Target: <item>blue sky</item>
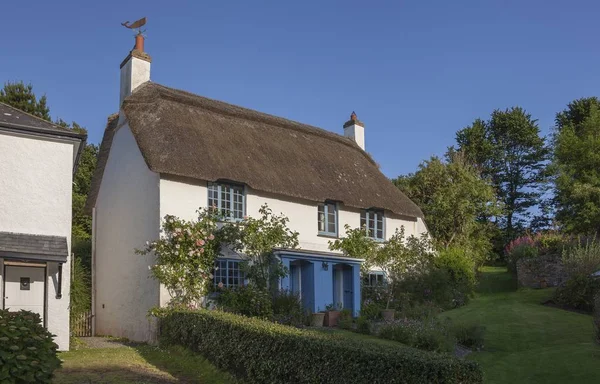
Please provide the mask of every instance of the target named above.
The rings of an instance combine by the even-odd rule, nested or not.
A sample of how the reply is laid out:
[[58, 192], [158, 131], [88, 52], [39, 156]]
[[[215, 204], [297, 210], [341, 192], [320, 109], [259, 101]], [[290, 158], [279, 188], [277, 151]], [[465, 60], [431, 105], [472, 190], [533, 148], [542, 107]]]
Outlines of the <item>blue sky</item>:
[[454, 142], [454, 133], [479, 117], [486, 117], [493, 109], [521, 105], [537, 119], [544, 134], [550, 132], [555, 114], [576, 98], [600, 94], [600, 25], [597, 21], [600, 1], [485, 0], [427, 1], [210, 1], [101, 1], [11, 1], [3, 4], [0, 81], [21, 80], [32, 83], [37, 94], [47, 94], [52, 115], [88, 127], [90, 142], [100, 142], [107, 116], [118, 109], [119, 64], [133, 45], [133, 33], [120, 26], [121, 22], [148, 16], [146, 50], [153, 58], [151, 79], [156, 82], [338, 132], [354, 109], [366, 126], [366, 146], [389, 177], [414, 171], [421, 160], [442, 152]]

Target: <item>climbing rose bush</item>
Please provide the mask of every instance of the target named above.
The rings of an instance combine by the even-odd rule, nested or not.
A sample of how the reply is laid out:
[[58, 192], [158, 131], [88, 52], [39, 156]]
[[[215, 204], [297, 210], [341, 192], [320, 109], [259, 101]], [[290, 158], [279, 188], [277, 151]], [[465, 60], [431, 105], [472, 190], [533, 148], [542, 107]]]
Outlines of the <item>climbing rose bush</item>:
[[215, 261], [219, 254], [221, 241], [222, 241], [218, 227], [219, 215], [214, 209], [203, 209], [198, 211], [198, 221], [186, 221], [171, 215], [166, 215], [162, 223], [161, 236], [158, 240], [147, 242], [144, 249], [136, 250], [137, 253], [144, 255], [152, 253], [156, 256], [155, 264], [150, 267], [151, 275], [163, 284], [171, 295], [171, 305], [176, 306], [196, 307], [201, 304], [212, 283]]

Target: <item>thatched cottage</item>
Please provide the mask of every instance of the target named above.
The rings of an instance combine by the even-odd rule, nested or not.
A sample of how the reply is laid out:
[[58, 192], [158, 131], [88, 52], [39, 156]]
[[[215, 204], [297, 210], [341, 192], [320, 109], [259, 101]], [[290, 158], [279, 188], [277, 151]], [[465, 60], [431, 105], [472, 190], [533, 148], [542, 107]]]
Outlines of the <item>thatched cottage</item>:
[[[328, 250], [328, 241], [342, 235], [345, 223], [354, 228], [365, 225], [373, 238], [383, 241], [403, 225], [407, 235], [425, 233], [422, 211], [381, 173], [376, 163], [365, 150], [365, 129], [354, 113], [343, 126], [343, 135], [150, 82], [150, 56], [143, 50], [143, 39], [138, 35], [136, 46], [121, 64], [120, 95], [120, 111], [109, 118], [101, 145], [97, 168], [88, 202], [88, 208], [93, 217], [94, 300], [95, 332], [142, 341], [153, 339], [154, 331], [147, 319], [147, 309], [168, 303], [168, 294], [149, 274], [150, 258], [134, 255], [134, 249], [143, 247], [146, 241], [158, 238], [162, 217], [168, 214], [190, 220], [195, 219], [197, 208], [215, 205], [226, 210], [232, 219], [258, 215], [259, 208], [265, 203], [277, 213], [282, 212], [290, 219], [289, 228], [299, 232], [300, 249], [276, 251], [290, 273], [280, 281], [281, 288], [298, 292], [306, 308], [315, 311], [324, 310], [327, 304], [336, 303], [358, 314], [361, 301], [360, 261]], [[244, 283], [238, 257], [232, 256], [217, 261], [214, 283], [220, 282], [229, 287]]]

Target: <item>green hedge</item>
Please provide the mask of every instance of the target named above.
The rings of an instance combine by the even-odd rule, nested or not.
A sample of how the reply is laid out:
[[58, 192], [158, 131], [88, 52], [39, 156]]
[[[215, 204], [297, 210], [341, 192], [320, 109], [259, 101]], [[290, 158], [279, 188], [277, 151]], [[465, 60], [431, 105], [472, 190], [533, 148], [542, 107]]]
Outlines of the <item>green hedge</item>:
[[357, 340], [336, 338], [320, 332], [309, 331], [216, 311], [201, 310], [197, 311], [174, 311], [164, 314], [160, 322], [160, 342], [168, 344], [179, 344], [199, 353], [219, 367], [228, 371], [247, 382], [256, 383], [451, 383], [483, 383], [482, 374], [476, 362], [462, 361], [450, 356], [426, 352], [406, 347], [394, 348]]

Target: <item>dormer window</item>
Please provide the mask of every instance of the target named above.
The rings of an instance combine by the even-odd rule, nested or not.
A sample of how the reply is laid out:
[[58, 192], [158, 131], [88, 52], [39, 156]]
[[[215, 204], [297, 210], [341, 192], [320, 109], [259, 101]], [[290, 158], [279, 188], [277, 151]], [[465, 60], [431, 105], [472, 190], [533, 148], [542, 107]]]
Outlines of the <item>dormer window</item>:
[[331, 236], [337, 237], [337, 205], [334, 203], [327, 202], [318, 205], [318, 232], [320, 235]]
[[384, 225], [384, 216], [383, 211], [379, 210], [363, 210], [361, 213], [360, 222], [360, 226], [366, 230], [367, 236], [371, 238], [382, 242], [385, 238]]
[[226, 219], [235, 220], [242, 220], [244, 216], [245, 206], [245, 200], [244, 187], [240, 185], [236, 185], [219, 183], [208, 183], [208, 207], [215, 207]]

